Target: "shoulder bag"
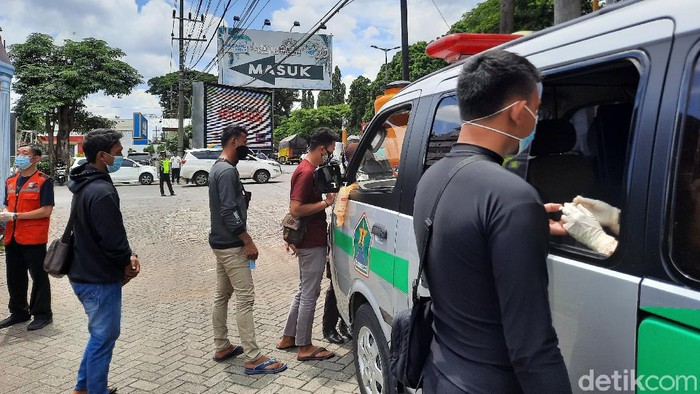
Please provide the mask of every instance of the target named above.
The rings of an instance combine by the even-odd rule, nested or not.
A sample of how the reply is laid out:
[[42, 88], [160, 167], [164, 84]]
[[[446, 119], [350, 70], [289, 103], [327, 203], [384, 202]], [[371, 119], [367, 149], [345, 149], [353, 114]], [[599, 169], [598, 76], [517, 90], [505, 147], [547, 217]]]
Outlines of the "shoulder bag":
[[418, 296], [418, 286], [423, 281], [424, 269], [427, 262], [427, 251], [432, 233], [434, 219], [439, 202], [447, 186], [454, 176], [464, 167], [483, 158], [483, 156], [475, 155], [462, 160], [450, 170], [437, 196], [429, 216], [424, 223], [425, 231], [419, 246], [419, 254], [420, 258], [418, 275], [412, 284], [412, 296], [413, 304], [412, 309], [401, 311], [394, 317], [391, 336], [390, 363], [390, 372], [393, 379], [392, 383], [399, 392], [405, 392], [405, 388], [416, 389], [422, 387], [422, 372], [429, 353], [434, 334], [433, 327], [433, 314], [431, 308], [431, 297]]
[[73, 224], [76, 213], [77, 202], [79, 194], [75, 194], [71, 207], [70, 216], [62, 237], [53, 241], [48, 248], [44, 262], [44, 270], [50, 275], [57, 278], [61, 278], [68, 273], [73, 256]]
[[284, 241], [295, 246], [299, 246], [303, 241], [305, 236], [306, 228], [306, 222], [303, 218], [299, 218], [295, 217], [289, 212], [284, 218], [281, 224], [283, 228], [283, 237]]

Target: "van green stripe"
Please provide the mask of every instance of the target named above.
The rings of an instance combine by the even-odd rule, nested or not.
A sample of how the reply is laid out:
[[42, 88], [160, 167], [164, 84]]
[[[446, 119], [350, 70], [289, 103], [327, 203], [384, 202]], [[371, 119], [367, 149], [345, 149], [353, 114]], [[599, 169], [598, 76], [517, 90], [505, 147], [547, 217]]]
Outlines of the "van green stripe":
[[333, 243], [347, 254], [352, 256], [353, 252], [353, 238], [347, 235], [337, 228], [334, 228]]
[[[375, 274], [394, 286], [398, 290], [406, 294], [408, 293], [408, 271], [409, 261], [379, 249], [372, 247], [370, 250], [370, 262], [369, 267], [371, 272]], [[353, 238], [347, 235], [337, 228], [334, 228], [333, 241], [338, 248], [350, 256], [353, 256]]]
[[680, 308], [646, 306], [641, 308], [642, 310], [668, 319], [676, 321], [700, 330], [700, 310]]

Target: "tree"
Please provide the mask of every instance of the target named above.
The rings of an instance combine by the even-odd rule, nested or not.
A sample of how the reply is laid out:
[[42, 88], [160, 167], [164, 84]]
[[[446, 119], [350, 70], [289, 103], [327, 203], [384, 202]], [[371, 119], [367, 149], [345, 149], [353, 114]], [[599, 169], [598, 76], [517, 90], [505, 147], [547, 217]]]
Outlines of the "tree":
[[313, 94], [311, 90], [303, 90], [301, 93], [301, 108], [304, 109], [311, 109], [315, 108], [315, 100]]
[[581, 0], [554, 0], [554, 25], [559, 24], [576, 18], [582, 14], [582, 7]]
[[22, 95], [25, 101], [18, 109], [29, 111], [30, 114], [42, 114], [45, 120], [46, 129], [50, 136], [53, 130], [50, 126], [53, 120], [59, 125], [55, 152], [56, 156], [68, 163], [68, 136], [75, 129], [78, 113], [84, 106], [83, 102], [88, 95], [102, 91], [106, 95], [120, 97], [130, 93], [134, 86], [141, 82], [141, 77], [135, 69], [120, 59], [126, 55], [119, 48], [112, 48], [104, 41], [93, 38], [87, 38], [81, 41], [66, 40], [62, 46], [55, 45], [51, 36], [33, 32], [24, 43], [10, 46], [10, 55], [16, 69], [17, 80], [14, 84], [14, 91]]
[[[554, 11], [553, 0], [514, 0], [513, 24], [512, 31], [533, 30], [540, 30], [552, 26], [554, 18]], [[486, 0], [478, 5], [470, 11], [464, 14], [461, 20], [452, 25], [448, 33], [460, 33], [464, 32], [473, 33], [498, 33], [500, 29], [500, 17], [501, 13], [500, 4], [500, 0]]]
[[348, 130], [352, 132], [359, 132], [361, 129], [361, 125], [367, 106], [370, 101], [373, 101], [371, 95], [371, 82], [368, 78], [361, 76], [352, 81], [350, 86], [348, 98], [348, 105], [350, 109], [350, 112], [348, 120]]
[[350, 110], [349, 106], [345, 104], [330, 106], [325, 106], [314, 109], [301, 109], [293, 111], [289, 117], [285, 119], [275, 128], [274, 135], [274, 141], [276, 142], [290, 135], [298, 134], [304, 137], [310, 137], [314, 130], [319, 127], [328, 127], [337, 131], [341, 130], [343, 120], [349, 116]]
[[289, 116], [291, 112], [294, 102], [299, 101], [299, 90], [279, 89], [274, 91], [274, 113], [275, 125], [278, 125], [281, 121]]
[[[147, 93], [158, 96], [163, 110], [163, 116], [173, 118], [178, 117], [178, 90], [179, 72], [172, 72], [162, 76], [154, 77], [148, 80], [148, 88]], [[185, 97], [189, 99], [192, 95], [192, 83], [196, 82], [217, 83], [217, 76], [210, 74], [194, 70], [186, 70], [183, 88]], [[184, 117], [191, 118], [191, 101], [185, 100]]]
[[514, 23], [514, 18], [515, 0], [500, 0], [500, 12], [499, 29], [499, 33], [508, 34], [513, 33]]
[[332, 81], [332, 86], [330, 91], [321, 91], [319, 94], [318, 101], [317, 103], [318, 107], [325, 106], [330, 106], [337, 105], [345, 103], [345, 98], [346, 86], [342, 81], [342, 77], [341, 72], [338, 66], [336, 66], [333, 73], [331, 81]]

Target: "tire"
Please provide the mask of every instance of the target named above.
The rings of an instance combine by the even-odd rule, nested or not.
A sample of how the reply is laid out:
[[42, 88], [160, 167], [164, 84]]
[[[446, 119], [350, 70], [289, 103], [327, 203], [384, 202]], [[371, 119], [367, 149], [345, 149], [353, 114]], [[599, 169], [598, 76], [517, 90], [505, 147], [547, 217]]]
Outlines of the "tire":
[[285, 156], [281, 157], [280, 157], [278, 161], [279, 161], [280, 164], [286, 164], [287, 162], [287, 157]]
[[269, 181], [270, 177], [270, 173], [266, 170], [257, 170], [252, 178], [258, 183], [266, 183]]
[[196, 173], [195, 173], [192, 178], [192, 182], [197, 186], [207, 186], [208, 184], [208, 173], [204, 171], [200, 171]]
[[352, 323], [354, 364], [358, 383], [361, 393], [366, 394], [394, 394], [395, 392], [391, 384], [391, 376], [389, 370], [389, 349], [388, 344], [380, 325], [376, 318], [373, 310], [369, 304], [365, 303], [358, 310]]
[[142, 173], [139, 178], [139, 182], [143, 185], [148, 185], [152, 184], [154, 180], [153, 176], [149, 173]]

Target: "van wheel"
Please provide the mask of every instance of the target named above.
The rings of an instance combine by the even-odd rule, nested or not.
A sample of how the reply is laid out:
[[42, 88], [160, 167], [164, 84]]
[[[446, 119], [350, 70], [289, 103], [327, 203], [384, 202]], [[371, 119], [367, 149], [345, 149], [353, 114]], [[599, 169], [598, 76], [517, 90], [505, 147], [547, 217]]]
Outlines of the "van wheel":
[[268, 171], [264, 170], [259, 170], [255, 172], [253, 179], [258, 183], [264, 183], [268, 182], [270, 178], [270, 174]]
[[387, 341], [370, 305], [364, 303], [358, 310], [352, 323], [353, 335], [353, 346], [356, 374], [360, 390], [363, 394], [382, 394], [395, 392], [391, 386], [391, 377], [389, 371], [389, 349]]
[[201, 171], [196, 173], [195, 173], [192, 179], [193, 183], [197, 186], [206, 186], [208, 183], [208, 175], [205, 171]]
[[147, 173], [144, 173], [140, 175], [139, 182], [143, 185], [149, 185], [153, 183], [153, 177], [151, 174]]

